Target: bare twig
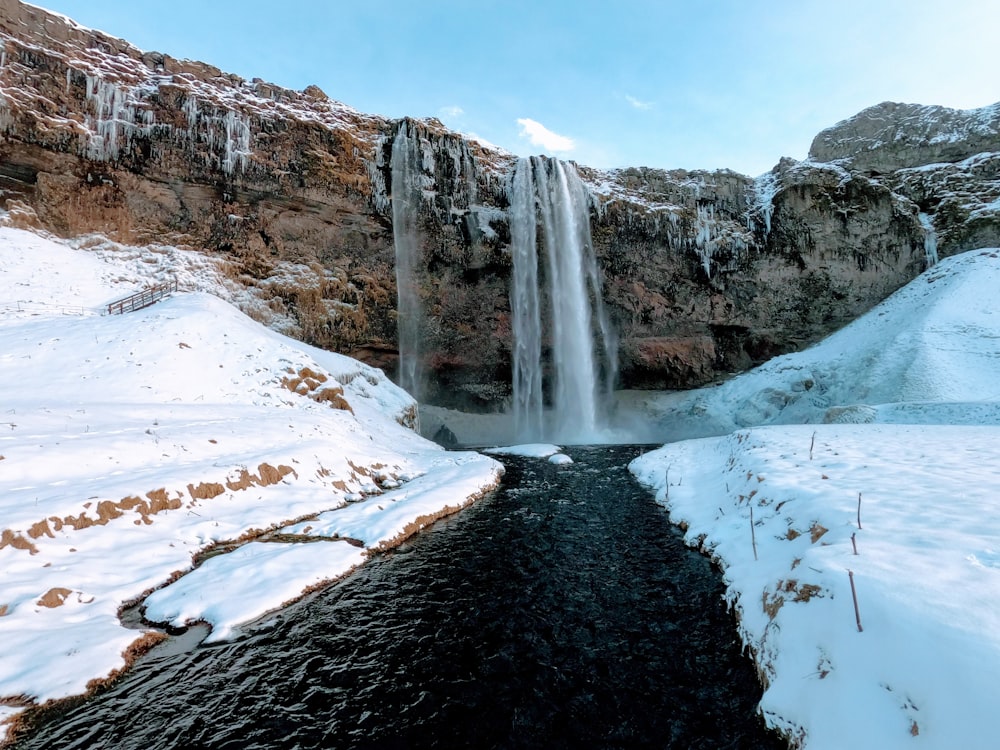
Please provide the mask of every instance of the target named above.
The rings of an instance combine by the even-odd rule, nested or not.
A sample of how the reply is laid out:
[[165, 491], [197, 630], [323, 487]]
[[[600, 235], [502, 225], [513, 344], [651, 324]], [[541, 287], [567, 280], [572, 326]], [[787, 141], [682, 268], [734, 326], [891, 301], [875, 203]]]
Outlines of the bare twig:
[[855, 611], [857, 627], [859, 632], [863, 632], [860, 616], [854, 579], [852, 570], [848, 570], [849, 577], [852, 593], [853, 602]]
[[754, 525], [753, 512], [753, 508], [751, 504], [750, 509], [750, 525], [752, 544], [754, 556], [755, 561], [758, 560], [757, 545], [756, 545]]
[[858, 496], [857, 519], [857, 525], [859, 530], [862, 529], [861, 520], [861, 504], [862, 496], [860, 491]]
[[813, 451], [815, 442], [816, 432], [814, 431], [812, 435], [809, 452], [809, 459], [812, 460], [813, 458]]
[[856, 542], [856, 533], [852, 533], [851, 542], [852, 540], [853, 551], [854, 555], [858, 555], [857, 547]]

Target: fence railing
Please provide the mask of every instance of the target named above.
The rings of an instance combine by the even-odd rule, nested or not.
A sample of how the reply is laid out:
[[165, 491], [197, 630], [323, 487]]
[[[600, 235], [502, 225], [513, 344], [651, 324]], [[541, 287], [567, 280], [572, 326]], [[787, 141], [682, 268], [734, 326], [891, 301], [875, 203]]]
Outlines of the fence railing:
[[166, 297], [178, 291], [178, 283], [175, 279], [170, 281], [149, 287], [129, 296], [108, 304], [106, 308], [106, 314], [112, 315], [117, 314], [122, 314], [145, 308]]

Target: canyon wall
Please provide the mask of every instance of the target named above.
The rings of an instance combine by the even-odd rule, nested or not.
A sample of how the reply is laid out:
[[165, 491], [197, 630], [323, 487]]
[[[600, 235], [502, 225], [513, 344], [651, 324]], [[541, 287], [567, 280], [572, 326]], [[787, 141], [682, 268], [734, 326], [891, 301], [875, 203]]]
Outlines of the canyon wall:
[[[429, 403], [473, 410], [499, 410], [511, 395], [511, 325], [510, 176], [517, 158], [449, 131], [436, 119], [396, 121], [357, 112], [313, 86], [299, 92], [230, 75], [210, 66], [147, 51], [15, 0], [0, 0], [0, 202], [10, 221], [66, 236], [100, 233], [127, 244], [172, 244], [223, 259], [229, 273], [263, 303], [250, 311], [264, 322], [316, 345], [346, 353], [395, 373], [398, 355], [392, 194], [393, 141], [402, 128], [417, 145], [412, 154], [417, 293], [423, 312], [418, 327], [422, 398]], [[925, 269], [927, 225], [933, 228], [941, 255], [1000, 242], [1000, 105], [967, 112], [883, 103], [819, 134], [806, 161], [784, 160], [756, 180], [730, 171], [577, 168], [591, 194], [591, 234], [603, 280], [605, 305], [618, 336], [620, 385], [627, 388], [683, 388], [701, 385], [817, 340], [866, 310]]]

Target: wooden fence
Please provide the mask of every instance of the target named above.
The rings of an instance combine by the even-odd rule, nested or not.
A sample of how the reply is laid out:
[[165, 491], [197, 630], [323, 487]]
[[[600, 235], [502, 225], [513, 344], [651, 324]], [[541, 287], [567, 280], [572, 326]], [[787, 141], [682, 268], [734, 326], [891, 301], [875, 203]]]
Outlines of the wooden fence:
[[178, 291], [178, 283], [176, 279], [171, 281], [149, 287], [139, 292], [108, 304], [105, 313], [111, 315], [122, 314], [145, 308]]

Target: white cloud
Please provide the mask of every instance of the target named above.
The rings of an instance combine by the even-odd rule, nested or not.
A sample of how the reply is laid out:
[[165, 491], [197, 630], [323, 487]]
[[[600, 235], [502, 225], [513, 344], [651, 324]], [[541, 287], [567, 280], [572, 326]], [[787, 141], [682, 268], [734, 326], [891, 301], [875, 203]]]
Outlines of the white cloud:
[[651, 102], [642, 101], [628, 94], [625, 94], [625, 99], [635, 108], [641, 110], [651, 110], [654, 104]]
[[462, 107], [455, 105], [451, 105], [447, 106], [441, 107], [439, 111], [441, 115], [450, 118], [457, 118], [463, 115], [464, 111]]
[[521, 128], [520, 136], [528, 138], [532, 145], [540, 146], [547, 151], [558, 152], [572, 151], [575, 147], [575, 143], [571, 138], [552, 132], [540, 123], [528, 118], [519, 118], [517, 121]]

